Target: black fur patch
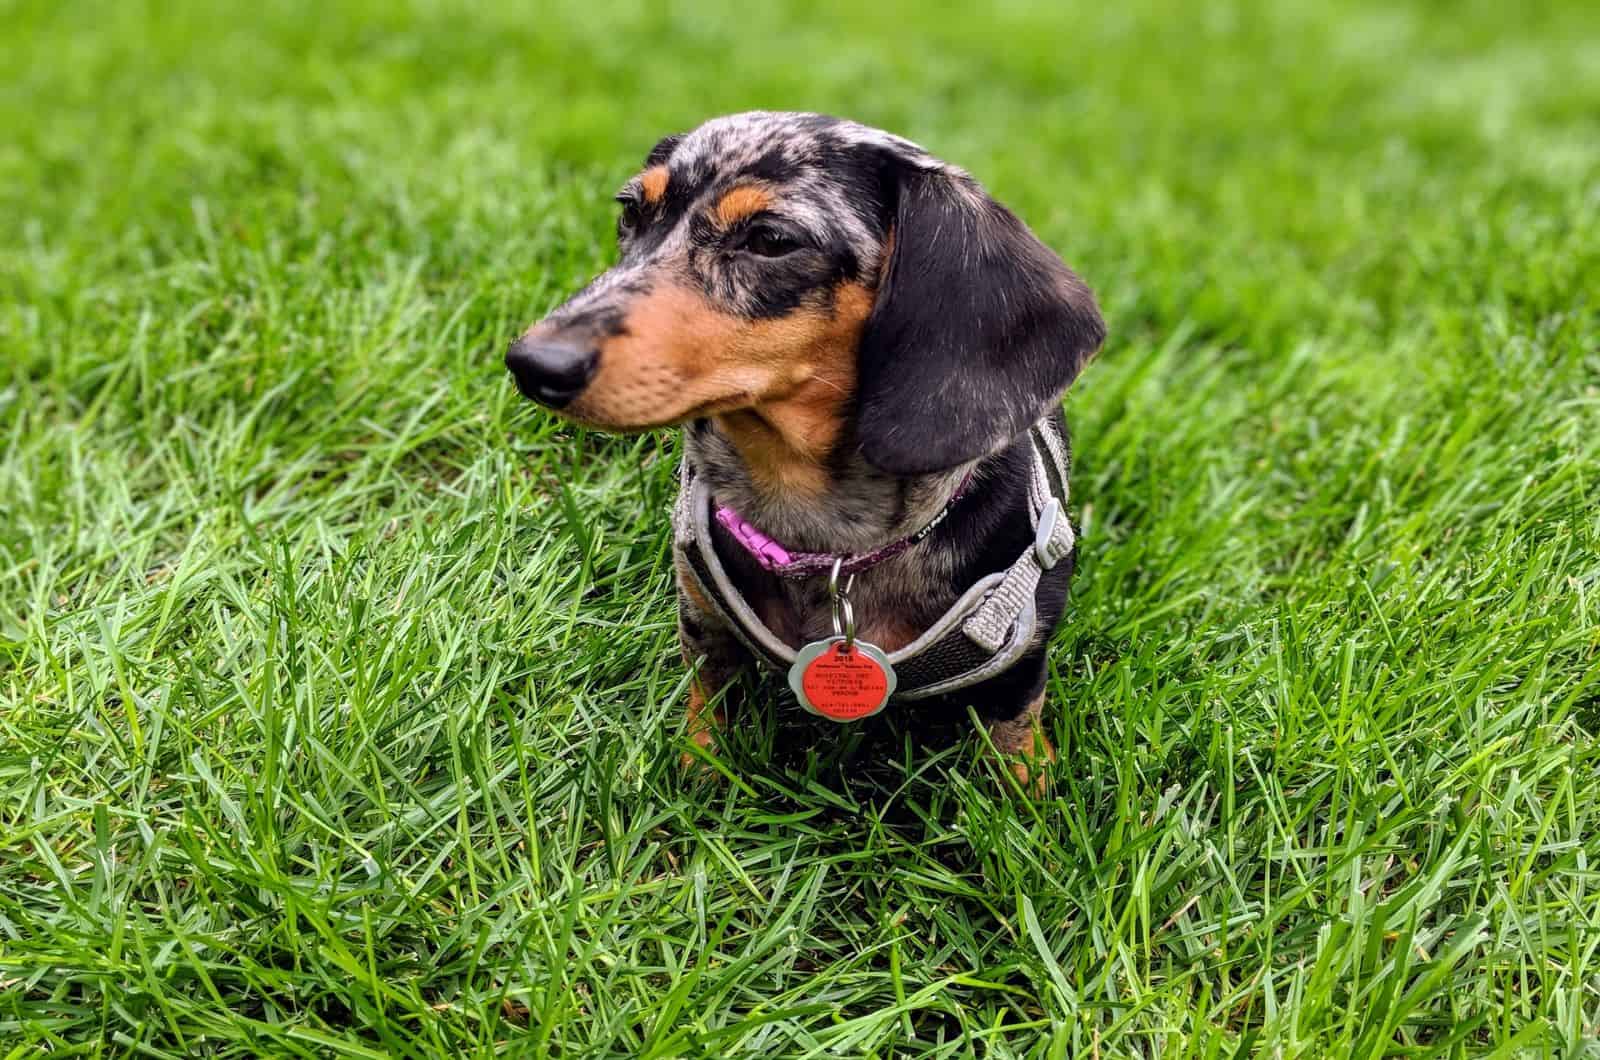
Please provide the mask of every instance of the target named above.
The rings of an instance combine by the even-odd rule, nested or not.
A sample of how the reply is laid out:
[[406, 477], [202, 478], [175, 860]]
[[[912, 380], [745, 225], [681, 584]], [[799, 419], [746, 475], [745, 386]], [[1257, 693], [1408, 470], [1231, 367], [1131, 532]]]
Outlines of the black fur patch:
[[672, 134], [661, 138], [646, 156], [645, 164], [647, 168], [665, 163], [678, 145], [684, 138], [683, 134]]

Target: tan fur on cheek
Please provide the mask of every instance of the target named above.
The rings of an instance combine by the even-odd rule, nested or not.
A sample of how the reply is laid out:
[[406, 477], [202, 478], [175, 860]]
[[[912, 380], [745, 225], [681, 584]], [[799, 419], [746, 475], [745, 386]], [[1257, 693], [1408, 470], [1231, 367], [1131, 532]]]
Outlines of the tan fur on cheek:
[[709, 414], [727, 429], [761, 481], [775, 489], [814, 491], [826, 484], [825, 458], [842, 430], [844, 413], [855, 386], [855, 359], [861, 329], [874, 301], [870, 289], [848, 283], [838, 288], [829, 308], [805, 307], [779, 319], [750, 321], [719, 312], [699, 293], [680, 286], [663, 286], [640, 298], [626, 315], [622, 332], [602, 345], [599, 368], [588, 388], [564, 411], [577, 420], [615, 429], [644, 429]]
[[564, 410], [572, 418], [598, 426], [620, 429], [640, 429], [668, 425], [698, 413], [705, 406], [749, 404], [768, 382], [768, 374], [755, 365], [718, 370], [719, 353], [733, 346], [743, 322], [711, 309], [702, 295], [681, 286], [663, 285], [633, 301], [624, 319], [622, 332], [602, 343], [597, 374], [582, 394]]
[[870, 290], [850, 283], [836, 290], [831, 314], [806, 309], [755, 328], [751, 340], [787, 354], [794, 385], [784, 393], [774, 394], [746, 410], [715, 418], [739, 450], [757, 483], [769, 491], [815, 495], [825, 492], [831, 476], [824, 462], [837, 442], [844, 425], [845, 413], [856, 384], [856, 360], [860, 333], [874, 300]]

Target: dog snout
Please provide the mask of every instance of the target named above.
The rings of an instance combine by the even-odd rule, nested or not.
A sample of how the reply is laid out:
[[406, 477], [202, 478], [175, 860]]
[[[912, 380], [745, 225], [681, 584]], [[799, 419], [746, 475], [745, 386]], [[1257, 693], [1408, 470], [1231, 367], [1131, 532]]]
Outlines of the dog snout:
[[552, 408], [561, 408], [571, 402], [587, 385], [595, 373], [599, 360], [598, 350], [589, 345], [560, 340], [534, 338], [525, 335], [511, 343], [506, 356], [506, 363], [520, 390], [526, 397]]

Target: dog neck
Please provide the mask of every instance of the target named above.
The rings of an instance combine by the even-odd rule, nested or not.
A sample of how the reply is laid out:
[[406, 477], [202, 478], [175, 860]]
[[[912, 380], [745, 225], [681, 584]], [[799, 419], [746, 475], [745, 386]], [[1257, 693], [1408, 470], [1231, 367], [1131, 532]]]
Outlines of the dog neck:
[[756, 411], [744, 411], [693, 421], [684, 433], [685, 458], [719, 503], [731, 508], [770, 537], [793, 549], [838, 553], [865, 553], [905, 537], [926, 525], [947, 504], [968, 473], [968, 465], [913, 478], [890, 475], [872, 467], [858, 454], [848, 431], [825, 447], [809, 448], [805, 435], [794, 430], [794, 423]]

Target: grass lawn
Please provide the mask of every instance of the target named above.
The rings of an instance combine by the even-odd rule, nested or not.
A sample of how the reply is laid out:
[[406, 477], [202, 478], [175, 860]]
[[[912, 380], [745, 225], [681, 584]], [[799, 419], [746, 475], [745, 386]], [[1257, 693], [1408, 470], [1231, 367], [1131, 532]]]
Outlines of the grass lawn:
[[[1188, 4], [935, 6], [926, 3], [550, 4], [534, 9], [352, 3], [189, 6], [0, 1], [0, 637], [0, 1055], [259, 1056], [1072, 1056], [1581, 1055], [1600, 1046], [1600, 24], [1594, 4]], [[970, 730], [930, 731], [905, 710], [847, 730], [808, 722], [778, 684], [752, 687], [711, 782], [687, 775], [668, 548], [677, 439], [577, 433], [517, 398], [500, 362], [507, 339], [611, 258], [612, 193], [659, 135], [752, 106], [825, 110], [891, 128], [968, 167], [1090, 280], [1112, 338], [1069, 397], [1082, 549], [1072, 611], [1056, 640], [1048, 727], [1063, 754], [1045, 801], [1010, 799]]]

